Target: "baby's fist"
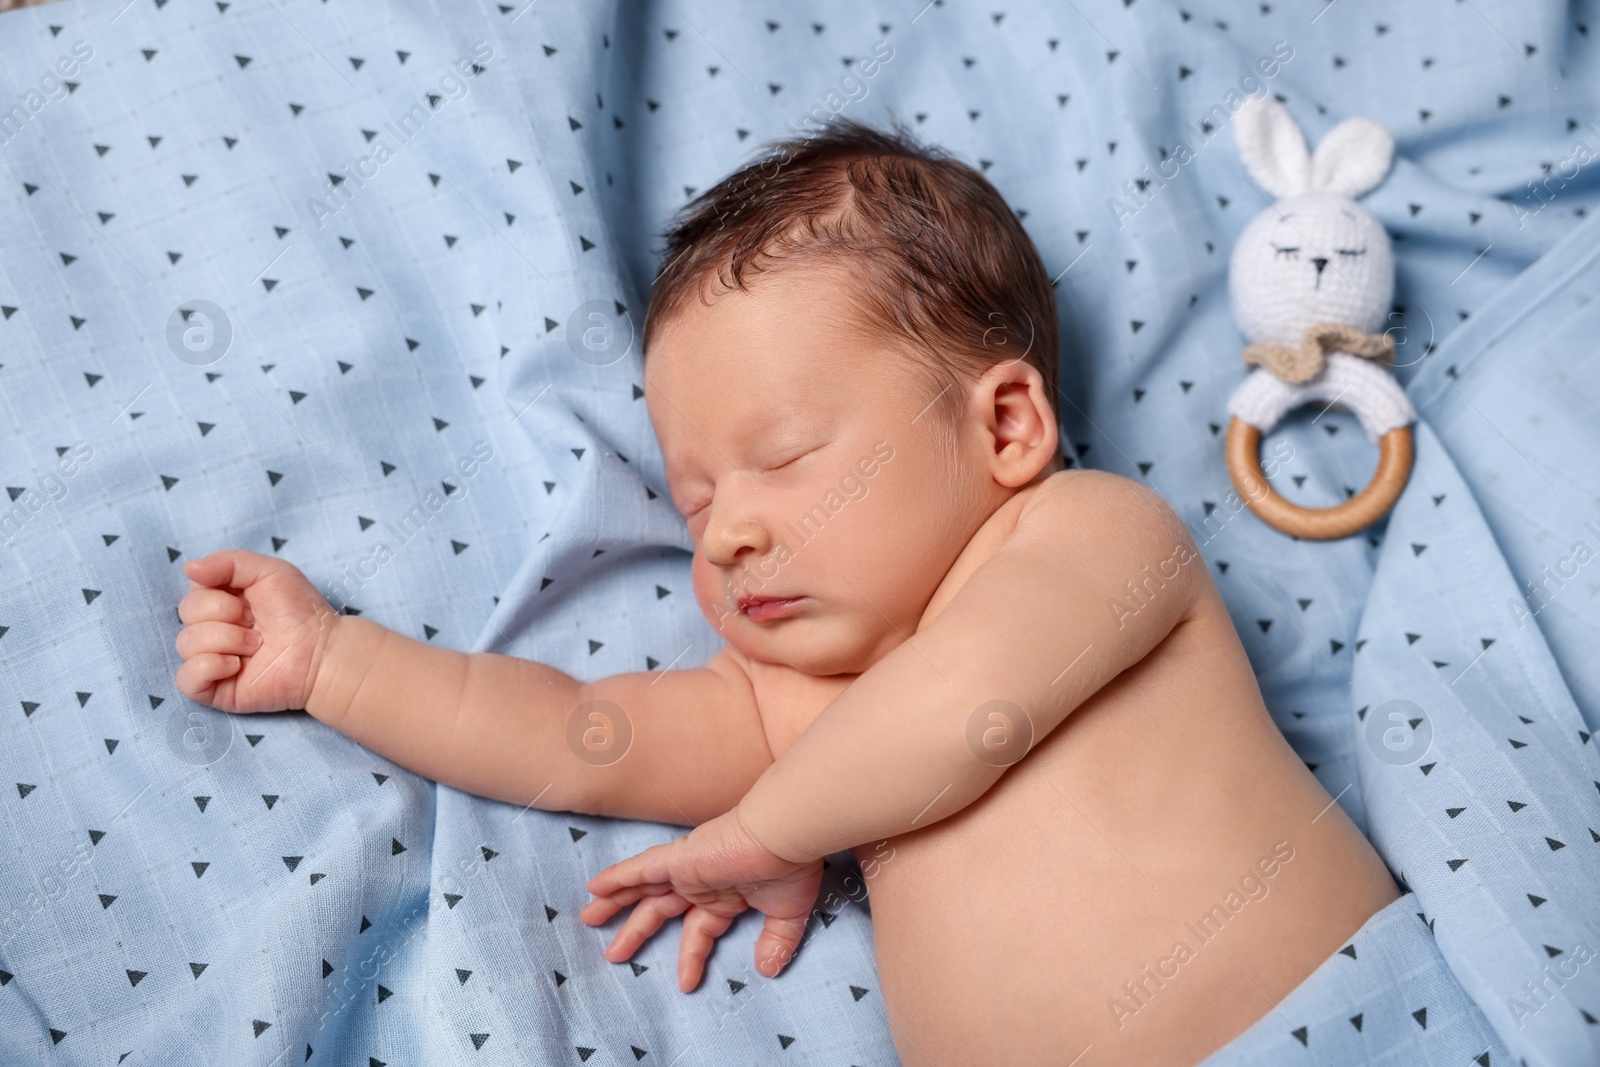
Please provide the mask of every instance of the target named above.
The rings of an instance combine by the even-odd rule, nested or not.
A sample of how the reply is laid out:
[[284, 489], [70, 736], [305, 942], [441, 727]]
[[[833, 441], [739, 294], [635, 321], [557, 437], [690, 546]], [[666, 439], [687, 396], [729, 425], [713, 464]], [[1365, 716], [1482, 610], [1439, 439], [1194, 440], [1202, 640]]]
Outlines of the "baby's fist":
[[234, 714], [304, 708], [310, 698], [319, 665], [339, 618], [298, 568], [282, 560], [243, 550], [222, 550], [183, 565], [191, 587], [179, 604], [179, 617], [185, 623], [174, 644], [184, 662], [175, 676], [176, 687], [191, 699]]

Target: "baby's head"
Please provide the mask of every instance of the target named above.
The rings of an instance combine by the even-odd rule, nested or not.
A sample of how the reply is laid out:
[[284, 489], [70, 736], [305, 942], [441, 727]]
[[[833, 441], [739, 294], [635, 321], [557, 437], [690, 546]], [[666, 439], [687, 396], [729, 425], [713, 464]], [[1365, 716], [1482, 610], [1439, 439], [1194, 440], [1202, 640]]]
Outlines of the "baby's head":
[[693, 583], [700, 608], [731, 644], [754, 659], [787, 664], [811, 674], [859, 673], [912, 633], [940, 583], [980, 525], [1021, 488], [1061, 468], [1056, 399], [1058, 327], [1051, 283], [1033, 244], [997, 191], [974, 169], [915, 141], [898, 125], [890, 134], [842, 119], [818, 133], [781, 142], [683, 208], [666, 234], [665, 263], [654, 284], [642, 332], [646, 401], [663, 453], [669, 489], [694, 538]]

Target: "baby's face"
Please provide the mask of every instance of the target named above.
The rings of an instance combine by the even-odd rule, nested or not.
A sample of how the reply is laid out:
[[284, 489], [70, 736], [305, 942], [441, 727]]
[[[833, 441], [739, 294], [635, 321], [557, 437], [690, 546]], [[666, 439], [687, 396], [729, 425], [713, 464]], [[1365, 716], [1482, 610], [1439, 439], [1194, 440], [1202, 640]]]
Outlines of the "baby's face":
[[827, 267], [789, 267], [758, 276], [751, 289], [719, 291], [708, 306], [694, 301], [661, 325], [645, 362], [646, 400], [663, 452], [669, 489], [694, 538], [693, 585], [701, 610], [733, 646], [754, 659], [790, 665], [813, 675], [859, 673], [915, 631], [923, 611], [954, 560], [995, 506], [995, 485], [960, 453], [953, 462], [942, 449], [936, 424], [948, 404], [929, 407], [937, 393], [908, 361], [912, 358], [850, 325], [851, 276]]

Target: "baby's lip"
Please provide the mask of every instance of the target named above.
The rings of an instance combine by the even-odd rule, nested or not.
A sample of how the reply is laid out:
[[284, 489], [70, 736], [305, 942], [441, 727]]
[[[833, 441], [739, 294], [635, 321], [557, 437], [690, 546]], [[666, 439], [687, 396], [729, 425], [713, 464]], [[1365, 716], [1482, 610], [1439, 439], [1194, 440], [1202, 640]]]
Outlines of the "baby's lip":
[[788, 614], [804, 600], [805, 596], [759, 596], [759, 597], [739, 597], [739, 611], [753, 622], [760, 622], [770, 618], [782, 617]]
[[797, 595], [792, 596], [786, 595], [742, 595], [737, 598], [737, 607], [740, 612], [746, 611], [752, 605], [766, 602], [796, 600], [801, 598]]

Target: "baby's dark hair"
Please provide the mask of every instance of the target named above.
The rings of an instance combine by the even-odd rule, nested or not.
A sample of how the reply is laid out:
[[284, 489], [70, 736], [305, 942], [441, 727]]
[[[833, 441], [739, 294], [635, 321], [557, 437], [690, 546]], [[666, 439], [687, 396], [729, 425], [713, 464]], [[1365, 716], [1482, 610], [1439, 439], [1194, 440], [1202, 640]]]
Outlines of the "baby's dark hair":
[[908, 344], [937, 387], [959, 385], [959, 376], [976, 375], [986, 367], [1019, 358], [1039, 369], [1056, 421], [1059, 329], [1052, 284], [1035, 246], [997, 190], [982, 174], [937, 147], [922, 146], [898, 120], [887, 133], [837, 116], [819, 130], [766, 144], [758, 157], [681, 208], [664, 232], [663, 265], [653, 284], [641, 335], [646, 356], [653, 336], [713, 277], [726, 288], [747, 289], [746, 275], [790, 263], [826, 262], [844, 266], [862, 282], [856, 296], [866, 324]]

